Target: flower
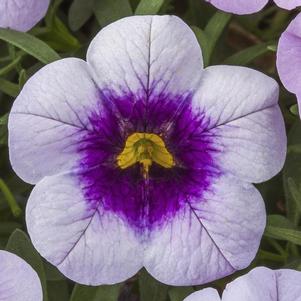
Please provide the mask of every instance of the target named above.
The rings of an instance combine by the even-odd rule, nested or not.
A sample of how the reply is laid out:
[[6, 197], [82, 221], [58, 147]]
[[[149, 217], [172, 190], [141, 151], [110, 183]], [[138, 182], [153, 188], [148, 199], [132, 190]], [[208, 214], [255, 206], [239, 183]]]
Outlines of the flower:
[[[230, 13], [233, 13], [241, 15], [246, 14], [251, 14], [259, 11], [263, 9], [268, 2], [270, 0], [213, 0], [205, 0], [219, 9]], [[275, 3], [280, 7], [284, 9], [291, 10], [301, 5], [301, 0], [274, 0]]]
[[300, 108], [301, 94], [301, 87], [300, 89], [301, 81], [300, 71], [301, 69], [301, 62], [300, 57], [301, 53], [300, 49], [301, 45], [301, 14], [299, 14], [290, 24], [286, 30], [282, 34], [279, 40], [277, 52], [277, 67], [280, 78], [286, 89], [293, 93], [297, 95], [298, 102]]
[[238, 278], [229, 284], [227, 286], [223, 294], [222, 298], [220, 298], [218, 293], [215, 289], [209, 288], [194, 293], [185, 299], [184, 301], [248, 301], [301, 301], [301, 273], [293, 270], [285, 269], [275, 271], [264, 267], [259, 267], [254, 269], [249, 273]]
[[46, 14], [50, 1], [51, 0], [20, 0], [16, 1], [8, 0], [0, 0], [0, 28], [7, 28], [25, 32], [29, 30], [35, 26]]
[[6, 251], [0, 250], [0, 299], [7, 301], [42, 301], [42, 289], [40, 281], [36, 272], [32, 268], [32, 267], [19, 257], [11, 253]]
[[229, 66], [216, 66], [203, 69], [201, 51], [193, 32], [179, 18], [172, 16], [136, 16], [120, 20], [108, 26], [98, 34], [89, 47], [86, 61], [74, 58], [64, 59], [45, 66], [28, 81], [14, 104], [9, 119], [9, 136], [10, 158], [13, 168], [23, 180], [36, 185], [28, 201], [26, 213], [27, 228], [37, 251], [68, 277], [77, 282], [94, 285], [120, 282], [132, 276], [144, 266], [157, 279], [167, 284], [184, 285], [204, 283], [229, 274], [248, 265], [256, 254], [266, 221], [265, 209], [261, 196], [251, 183], [264, 181], [278, 173], [283, 164], [286, 151], [286, 137], [283, 119], [278, 104], [278, 85], [274, 80], [252, 69]]

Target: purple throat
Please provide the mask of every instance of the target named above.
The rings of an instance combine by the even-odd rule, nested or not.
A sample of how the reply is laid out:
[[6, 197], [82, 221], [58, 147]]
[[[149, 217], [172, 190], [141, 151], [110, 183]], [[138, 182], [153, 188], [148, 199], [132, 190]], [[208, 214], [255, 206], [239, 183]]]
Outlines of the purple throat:
[[[91, 128], [77, 146], [80, 155], [79, 166], [79, 180], [85, 198], [89, 205], [95, 208], [102, 205], [103, 210], [115, 213], [139, 234], [150, 231], [162, 226], [171, 219], [182, 209], [202, 201], [202, 197], [205, 191], [209, 190], [212, 181], [221, 174], [214, 160], [214, 154], [219, 151], [213, 147], [214, 136], [207, 130], [209, 121], [203, 112], [193, 112], [191, 104], [192, 97], [190, 93], [180, 95], [162, 94], [148, 96], [129, 93], [125, 93], [121, 96], [110, 90], [101, 90], [99, 94], [99, 100], [94, 111], [90, 112], [89, 117]], [[128, 137], [135, 133], [146, 133], [155, 134], [161, 137], [168, 151], [173, 157], [175, 164], [170, 168], [166, 168], [154, 162], [150, 167], [147, 180], [141, 171], [141, 164], [137, 163], [125, 169], [120, 168], [117, 163], [117, 158], [124, 149]]]

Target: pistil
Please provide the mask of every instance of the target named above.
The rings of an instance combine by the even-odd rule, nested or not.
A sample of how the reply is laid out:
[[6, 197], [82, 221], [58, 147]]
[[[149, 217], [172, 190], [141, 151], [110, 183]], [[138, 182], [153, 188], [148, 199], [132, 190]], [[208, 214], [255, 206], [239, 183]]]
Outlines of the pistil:
[[121, 169], [125, 169], [137, 163], [140, 163], [142, 167], [142, 172], [144, 179], [148, 179], [149, 175], [150, 168], [154, 162], [161, 166], [165, 168], [171, 168], [175, 165], [174, 158], [168, 150], [162, 138], [156, 134], [148, 133], [134, 133], [127, 138], [124, 149], [117, 158], [117, 164]]

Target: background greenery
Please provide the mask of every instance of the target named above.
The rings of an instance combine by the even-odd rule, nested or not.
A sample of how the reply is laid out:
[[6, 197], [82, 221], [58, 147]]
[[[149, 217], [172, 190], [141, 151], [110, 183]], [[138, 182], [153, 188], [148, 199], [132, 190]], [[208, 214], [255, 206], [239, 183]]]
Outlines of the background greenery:
[[[224, 279], [198, 287], [169, 287], [158, 282], [149, 276], [144, 270], [124, 283], [112, 286], [88, 287], [76, 284], [62, 276], [55, 268], [41, 258], [32, 245], [26, 233], [24, 214], [27, 199], [32, 187], [21, 181], [12, 170], [8, 158], [7, 135], [7, 116], [14, 99], [28, 78], [44, 65], [60, 58], [73, 56], [84, 58], [88, 46], [91, 40], [102, 27], [120, 18], [135, 14], [174, 14], [179, 16], [191, 26], [203, 48], [205, 64], [226, 64], [250, 66], [278, 79], [275, 64], [277, 41], [281, 33], [297, 12], [289, 12], [282, 10], [271, 4], [263, 11], [254, 15], [241, 17], [218, 12], [202, 0], [54, 0], [45, 19], [29, 33], [21, 33], [0, 29], [0, 249], [6, 249], [24, 258], [38, 273], [42, 282], [45, 301], [139, 301], [179, 301], [195, 290], [208, 286], [212, 286], [222, 291], [225, 285], [240, 274], [248, 271], [242, 271]], [[283, 172], [268, 182], [258, 186], [265, 200], [268, 213], [268, 225], [259, 251], [256, 258], [249, 269], [261, 265], [276, 268], [290, 267], [301, 271], [301, 230], [300, 226], [301, 204], [301, 125], [298, 115], [295, 96], [288, 93], [282, 87], [280, 103], [285, 119], [289, 137], [288, 156]]]

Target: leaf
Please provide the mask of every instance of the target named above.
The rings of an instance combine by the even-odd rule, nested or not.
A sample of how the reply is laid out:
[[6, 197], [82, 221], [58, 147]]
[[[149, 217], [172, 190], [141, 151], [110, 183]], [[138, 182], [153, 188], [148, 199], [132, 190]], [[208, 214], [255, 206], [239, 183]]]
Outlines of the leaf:
[[26, 82], [27, 81], [27, 77], [26, 70], [24, 69], [22, 69], [19, 74], [19, 80], [18, 78], [19, 85], [19, 89], [21, 90]]
[[279, 215], [272, 215], [268, 217], [268, 222], [265, 231], [264, 236], [280, 240], [288, 241], [298, 245], [301, 245], [301, 231], [297, 230], [294, 229], [294, 225], [288, 219], [283, 216]]
[[8, 122], [8, 118], [9, 114], [8, 113], [6, 114], [1, 117], [0, 118], [0, 126], [6, 125], [4, 126], [6, 126]]
[[252, 46], [241, 51], [227, 58], [224, 62], [224, 64], [231, 65], [246, 65], [248, 64], [258, 57], [271, 51], [269, 47], [271, 43], [263, 43], [258, 45]]
[[170, 301], [183, 301], [186, 297], [194, 292], [194, 289], [191, 287], [172, 287], [169, 291], [169, 295]]
[[37, 272], [41, 282], [43, 290], [43, 301], [48, 301], [47, 292], [46, 278], [42, 260], [42, 259], [33, 246], [28, 236], [21, 230], [17, 228], [11, 235], [6, 246], [6, 250], [15, 254], [24, 259], [27, 263], [31, 265], [33, 269]]
[[136, 9], [135, 14], [138, 15], [150, 15], [157, 14], [160, 10], [164, 3], [164, 0], [141, 0]]
[[216, 45], [226, 26], [229, 22], [232, 16], [233, 15], [224, 12], [218, 11], [213, 16], [209, 21], [206, 27], [205, 28], [204, 32], [207, 37], [208, 41], [208, 45], [203, 45], [201, 46], [207, 48], [206, 52], [208, 53], [207, 56], [207, 60], [203, 63], [205, 63], [205, 66], [209, 65], [211, 58], [212, 55]]
[[203, 30], [195, 26], [190, 27], [193, 31], [195, 35], [202, 50], [204, 65], [207, 66], [209, 65], [210, 57], [210, 47], [207, 46], [211, 43], [210, 42], [209, 39]]
[[192, 28], [195, 34], [202, 49], [204, 62], [204, 65], [207, 66], [209, 65], [212, 55], [216, 45], [226, 26], [229, 22], [231, 18], [231, 14], [226, 13], [218, 11], [219, 12], [215, 13], [208, 23], [204, 30], [194, 26]]
[[293, 115], [298, 116], [299, 116], [299, 113], [298, 104], [295, 104], [290, 107], [290, 111]]
[[5, 235], [10, 234], [14, 231], [19, 228], [20, 230], [22, 227], [22, 225], [18, 223], [9, 221], [5, 221], [7, 222], [1, 222], [0, 225], [0, 236], [7, 236]]
[[[47, 282], [48, 292], [48, 300], [51, 301], [65, 301], [69, 300], [69, 292], [68, 283], [65, 279], [64, 281], [49, 281]], [[86, 301], [84, 298], [82, 301]], [[86, 300], [89, 301], [89, 299]]]
[[85, 300], [94, 301], [117, 301], [118, 299], [121, 286], [120, 284], [114, 285], [106, 285], [93, 287], [76, 284], [74, 288], [71, 296], [70, 301], [81, 301]]
[[163, 284], [159, 282], [149, 275], [145, 269], [144, 269], [140, 272], [139, 279], [140, 300], [147, 301], [164, 301], [167, 299], [168, 293], [168, 286]]
[[12, 83], [11, 82], [4, 79], [0, 78], [0, 91], [10, 96], [15, 97], [19, 94], [19, 85]]
[[128, 0], [103, 0], [101, 1], [95, 1], [94, 8], [94, 12], [99, 23], [102, 27], [103, 27], [115, 21], [124, 17], [129, 16], [133, 14], [130, 4]]
[[64, 275], [54, 266], [49, 263], [45, 261], [44, 264], [44, 268], [47, 280], [52, 282], [55, 281], [59, 281], [65, 279]]
[[300, 188], [301, 178], [301, 124], [300, 120], [297, 120], [290, 130], [288, 136], [288, 149], [287, 156], [285, 164], [283, 171], [283, 182], [286, 201], [287, 213], [288, 218], [296, 225], [297, 225], [300, 217], [300, 213], [298, 209], [301, 205], [301, 199], [294, 197], [292, 189], [292, 185], [289, 185], [289, 181], [294, 182], [300, 191]]
[[54, 17], [51, 24], [52, 24], [51, 28], [43, 32], [39, 33], [39, 37], [53, 48], [59, 51], [65, 52], [77, 50], [80, 46], [80, 44], [78, 40], [73, 36], [65, 25], [58, 17], [54, 16]]
[[93, 14], [93, 10], [94, 0], [74, 0], [71, 5], [69, 10], [68, 17], [68, 22], [70, 27], [72, 31], [76, 31], [80, 29], [90, 18]]
[[301, 212], [301, 193], [300, 189], [292, 178], [289, 177], [287, 180], [287, 182], [288, 188], [294, 201], [297, 210], [298, 210], [300, 216]]
[[16, 31], [8, 29], [0, 29], [0, 39], [5, 41], [21, 49], [27, 53], [31, 55], [43, 63], [48, 64], [61, 58], [51, 47], [49, 47], [46, 43], [27, 33], [21, 32]]

